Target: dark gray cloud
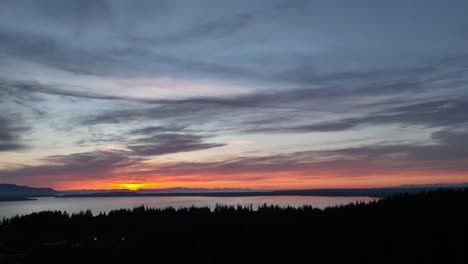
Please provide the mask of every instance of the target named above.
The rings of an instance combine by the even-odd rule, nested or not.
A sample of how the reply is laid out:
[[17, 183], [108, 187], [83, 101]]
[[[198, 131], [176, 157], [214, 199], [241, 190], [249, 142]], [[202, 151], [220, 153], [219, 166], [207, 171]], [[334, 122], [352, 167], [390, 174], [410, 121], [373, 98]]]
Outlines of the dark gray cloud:
[[0, 116], [0, 151], [9, 151], [20, 150], [28, 147], [21, 141], [21, 137], [25, 132], [29, 130], [29, 128], [24, 126], [20, 120], [15, 121], [11, 119], [6, 117]]
[[149, 137], [140, 138], [134, 141], [127, 147], [130, 149], [137, 155], [161, 155], [175, 153], [186, 152], [206, 149], [218, 147], [225, 146], [225, 144], [217, 143], [206, 143], [202, 141], [206, 138], [206, 136], [202, 136], [186, 134], [168, 133], [161, 134], [157, 134]]
[[[441, 97], [437, 91], [443, 87], [448, 90], [442, 97], [450, 98], [467, 96], [466, 92], [460, 90], [468, 78], [466, 71], [468, 67], [468, 60], [463, 56], [456, 58], [446, 58], [433, 61], [431, 65], [404, 69], [377, 70], [366, 72], [355, 71], [336, 73], [325, 76], [320, 76], [306, 69], [300, 69], [303, 73], [314, 79], [315, 87], [302, 87], [290, 89], [250, 92], [252, 93], [225, 97], [198, 97], [182, 99], [160, 100], [142, 99], [141, 101], [157, 105], [152, 107], [120, 110], [97, 114], [84, 121], [85, 124], [122, 123], [137, 119], [151, 119], [162, 120], [175, 118], [180, 119], [187, 119], [197, 122], [204, 122], [228, 115], [232, 117], [241, 116], [245, 119], [242, 123], [252, 124], [259, 123], [265, 123], [270, 118], [272, 112], [286, 121], [294, 121], [298, 115], [306, 116], [307, 112], [314, 114], [320, 113], [327, 114], [334, 114], [364, 110], [370, 115], [378, 115], [372, 120], [359, 120], [349, 119], [336, 122], [331, 121], [304, 125], [285, 124], [286, 128], [276, 125], [278, 131], [286, 130], [299, 132], [318, 131], [337, 131], [355, 127], [360, 124], [379, 123], [377, 119], [384, 120], [384, 113], [373, 113], [374, 109], [395, 110], [390, 108], [402, 105], [415, 105], [424, 104], [435, 97]], [[267, 128], [259, 127], [258, 132], [269, 132]], [[255, 113], [257, 117], [249, 121], [249, 114]], [[266, 112], [263, 117], [258, 117], [262, 112]], [[390, 123], [395, 123], [389, 117]]]
[[320, 123], [292, 126], [280, 126], [273, 124], [267, 124], [260, 122], [259, 124], [251, 123], [249, 127], [244, 130], [248, 132], [265, 133], [292, 133], [344, 131], [366, 125], [384, 125], [388, 124], [417, 125], [431, 127], [456, 126], [468, 123], [468, 97], [449, 100], [444, 100], [416, 103], [405, 106], [392, 107], [372, 113], [362, 117], [344, 119], [336, 121], [329, 121]]
[[[465, 82], [468, 77], [465, 72], [468, 68], [468, 57], [460, 56], [456, 58], [447, 57], [430, 62], [433, 64], [423, 66], [409, 67], [402, 69], [383, 69], [362, 72], [358, 70], [343, 72], [336, 72], [322, 76], [312, 70], [300, 67], [294, 72], [303, 71], [301, 75], [306, 75], [311, 78], [310, 83], [316, 87], [302, 87], [289, 89], [255, 92], [245, 95], [234, 96], [230, 98], [216, 97], [200, 97], [172, 100], [144, 98], [139, 98], [102, 94], [89, 90], [84, 87], [80, 89], [73, 87], [61, 87], [55, 84], [45, 84], [37, 81], [0, 79], [0, 91], [11, 96], [17, 94], [22, 95], [24, 100], [29, 93], [36, 93], [72, 97], [83, 99], [124, 100], [154, 104], [195, 104], [222, 105], [229, 107], [253, 107], [276, 108], [298, 108], [297, 104], [301, 102], [309, 102], [313, 99], [329, 100], [359, 97], [374, 97], [402, 93], [418, 93], [432, 89], [437, 82], [444, 81], [443, 85], [451, 86]], [[286, 80], [286, 75], [275, 81]], [[218, 64], [213, 68], [219, 68]], [[297, 81], [302, 84], [305, 81]], [[285, 73], [288, 75], [293, 73]]]
[[432, 134], [433, 143], [427, 144], [378, 144], [330, 150], [307, 151], [260, 157], [245, 157], [217, 162], [195, 163], [181, 163], [171, 164], [157, 168], [148, 173], [156, 173], [180, 175], [188, 174], [195, 172], [200, 174], [215, 175], [255, 173], [264, 173], [268, 179], [268, 173], [285, 172], [294, 172], [307, 175], [337, 173], [343, 177], [354, 176], [361, 176], [414, 171], [430, 173], [440, 171], [464, 173], [468, 172], [468, 166], [465, 162], [468, 158], [468, 143], [466, 139], [467, 127], [456, 130], [442, 130]]
[[57, 85], [44, 84], [38, 81], [14, 80], [9, 80], [4, 78], [0, 78], [0, 92], [4, 97], [15, 98], [25, 102], [32, 101], [40, 101], [45, 100], [39, 96], [42, 95], [50, 95], [68, 97], [78, 99], [87, 99], [106, 100], [115, 101], [113, 100], [153, 104], [164, 103], [167, 101], [163, 100], [141, 98], [137, 98], [121, 96], [106, 95], [90, 91], [85, 91], [75, 90]]
[[150, 126], [142, 128], [136, 129], [130, 131], [129, 134], [134, 135], [145, 135], [154, 134], [165, 133], [176, 132], [189, 131], [187, 127], [183, 126], [170, 125], [168, 126]]
[[0, 177], [6, 178], [19, 177], [41, 176], [50, 177], [64, 177], [63, 180], [72, 179], [89, 179], [103, 177], [107, 177], [120, 168], [130, 169], [134, 168], [135, 169], [140, 165], [141, 159], [131, 158], [124, 152], [114, 152], [96, 151], [94, 152], [90, 152], [76, 153], [68, 155], [58, 155], [45, 157], [42, 161], [45, 165], [29, 166], [15, 167], [0, 171]]
[[0, 141], [0, 151], [12, 151], [19, 150], [27, 148], [24, 144], [18, 143], [16, 142]]
[[[228, 115], [231, 117], [230, 122], [235, 122], [238, 131], [261, 133], [296, 133], [342, 131], [356, 128], [361, 126], [395, 124], [410, 125], [418, 125], [430, 127], [451, 126], [458, 125], [468, 122], [468, 97], [464, 97], [436, 100], [430, 98], [410, 101], [400, 100], [392, 100], [368, 107], [367, 112], [356, 117], [333, 120], [314, 122], [314, 117], [309, 118], [303, 113], [338, 113], [341, 108], [358, 111], [360, 106], [348, 105], [339, 101], [336, 105], [320, 101], [320, 91], [308, 90], [292, 90], [292, 91], [269, 94], [256, 94], [226, 99], [218, 98], [199, 98], [174, 101], [145, 109], [131, 109], [98, 114], [90, 119], [85, 120], [85, 124], [125, 123], [132, 120], [151, 119], [159, 120], [182, 119], [186, 122], [205, 122]], [[269, 110], [277, 110], [276, 118], [272, 118], [269, 112], [262, 113], [256, 109]], [[301, 113], [305, 115], [300, 124], [295, 121]], [[248, 119], [250, 115], [260, 115], [252, 120]], [[236, 115], [243, 116], [242, 120], [236, 121]], [[308, 103], [318, 102], [316, 106], [308, 106]], [[341, 100], [338, 95], [332, 100]], [[358, 93], [361, 98], [367, 94]], [[225, 126], [230, 130], [233, 126]], [[375, 108], [380, 110], [371, 110]]]

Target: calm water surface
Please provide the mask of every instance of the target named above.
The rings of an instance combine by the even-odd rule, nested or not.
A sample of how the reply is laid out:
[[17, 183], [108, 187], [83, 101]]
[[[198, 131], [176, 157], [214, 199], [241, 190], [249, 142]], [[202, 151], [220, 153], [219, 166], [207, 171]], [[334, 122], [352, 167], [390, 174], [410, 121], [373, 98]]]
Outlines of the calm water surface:
[[71, 213], [90, 209], [95, 214], [102, 212], [108, 212], [112, 210], [123, 208], [131, 208], [142, 205], [149, 207], [158, 208], [172, 207], [176, 208], [194, 206], [201, 207], [206, 206], [213, 208], [216, 204], [231, 205], [248, 205], [252, 204], [254, 208], [265, 203], [269, 205], [289, 206], [298, 207], [304, 205], [309, 205], [319, 208], [324, 208], [330, 206], [341, 205], [358, 202], [369, 202], [375, 199], [370, 197], [331, 197], [309, 196], [264, 196], [262, 197], [97, 197], [75, 198], [61, 198], [45, 197], [32, 201], [24, 201], [0, 202], [0, 219], [17, 215], [21, 215], [48, 210], [59, 210]]

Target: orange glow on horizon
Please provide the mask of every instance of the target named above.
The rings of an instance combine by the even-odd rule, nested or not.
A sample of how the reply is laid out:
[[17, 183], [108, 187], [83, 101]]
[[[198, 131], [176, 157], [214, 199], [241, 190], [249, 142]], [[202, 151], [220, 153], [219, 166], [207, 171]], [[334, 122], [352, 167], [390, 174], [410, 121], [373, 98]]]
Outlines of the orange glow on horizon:
[[301, 172], [294, 173], [282, 172], [270, 173], [266, 176], [262, 173], [249, 173], [230, 175], [207, 174], [201, 175], [196, 174], [190, 175], [140, 175], [142, 176], [114, 175], [100, 179], [88, 179], [69, 181], [49, 181], [43, 178], [40, 185], [32, 184], [28, 186], [37, 187], [49, 187], [59, 190], [70, 190], [125, 189], [129, 190], [150, 189], [161, 189], [178, 187], [195, 188], [243, 188], [268, 190], [287, 189], [308, 189], [331, 188], [367, 188], [390, 187], [402, 185], [413, 184], [458, 183], [468, 182], [468, 174], [464, 173], [452, 173], [442, 172], [430, 174], [424, 171], [413, 171], [378, 173], [369, 173], [361, 176], [349, 175], [345, 176], [339, 172], [322, 171], [314, 176], [310, 176], [310, 174]]

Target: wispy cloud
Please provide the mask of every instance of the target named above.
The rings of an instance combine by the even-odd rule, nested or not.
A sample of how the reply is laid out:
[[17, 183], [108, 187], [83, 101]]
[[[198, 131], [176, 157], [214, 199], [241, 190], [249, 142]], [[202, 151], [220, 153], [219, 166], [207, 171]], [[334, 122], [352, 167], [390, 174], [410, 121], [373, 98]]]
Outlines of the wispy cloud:
[[241, 139], [230, 139], [232, 140], [228, 140], [227, 143], [231, 145], [250, 145], [255, 143], [249, 140]]
[[158, 134], [147, 137], [139, 138], [133, 141], [128, 147], [130, 149], [136, 154], [145, 156], [148, 155], [160, 155], [174, 153], [186, 152], [206, 149], [220, 147], [224, 146], [226, 144], [218, 143], [209, 143], [203, 142], [204, 136], [200, 136], [187, 134], [165, 133], [163, 134]]
[[28, 148], [21, 140], [22, 133], [23, 134], [30, 129], [23, 125], [20, 120], [14, 121], [11, 119], [0, 115], [0, 151], [11, 151], [24, 149]]

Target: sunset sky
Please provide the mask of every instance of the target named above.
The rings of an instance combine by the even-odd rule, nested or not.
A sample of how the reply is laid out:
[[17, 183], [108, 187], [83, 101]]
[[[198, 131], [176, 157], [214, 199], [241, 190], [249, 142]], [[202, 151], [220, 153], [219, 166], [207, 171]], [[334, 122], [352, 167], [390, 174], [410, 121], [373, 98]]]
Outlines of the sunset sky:
[[454, 183], [468, 182], [468, 1], [373, 1], [312, 1], [277, 0], [259, 1], [36, 1], [2, 0], [0, 6], [0, 182], [60, 189], [97, 189], [185, 187], [279, 189], [374, 187], [410, 184]]

